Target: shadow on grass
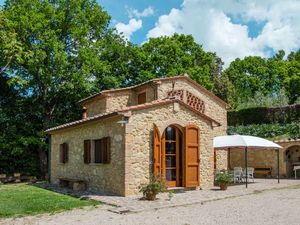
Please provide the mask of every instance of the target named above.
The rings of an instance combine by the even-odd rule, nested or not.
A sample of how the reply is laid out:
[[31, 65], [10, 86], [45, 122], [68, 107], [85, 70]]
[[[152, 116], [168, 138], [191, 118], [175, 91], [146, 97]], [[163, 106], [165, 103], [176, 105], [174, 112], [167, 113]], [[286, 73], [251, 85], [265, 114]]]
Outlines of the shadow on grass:
[[35, 184], [19, 183], [0, 185], [0, 217], [18, 217], [28, 215], [34, 215], [44, 213], [50, 213], [50, 214], [73, 209], [76, 208], [80, 208], [88, 206], [95, 206], [100, 204], [100, 202], [93, 200], [89, 200], [74, 198], [75, 196], [60, 192], [55, 192], [51, 190], [45, 188], [45, 182], [40, 182]]
[[89, 190], [81, 191], [75, 191], [70, 188], [63, 187], [59, 187], [61, 186], [55, 184], [51, 184], [46, 181], [42, 182], [40, 182], [28, 184], [31, 185], [33, 185], [32, 186], [44, 189], [61, 194], [71, 196], [77, 198], [78, 198], [81, 200], [88, 200], [92, 198], [90, 197], [97, 196], [114, 196], [118, 197], [118, 195], [114, 195], [116, 194], [102, 192]]

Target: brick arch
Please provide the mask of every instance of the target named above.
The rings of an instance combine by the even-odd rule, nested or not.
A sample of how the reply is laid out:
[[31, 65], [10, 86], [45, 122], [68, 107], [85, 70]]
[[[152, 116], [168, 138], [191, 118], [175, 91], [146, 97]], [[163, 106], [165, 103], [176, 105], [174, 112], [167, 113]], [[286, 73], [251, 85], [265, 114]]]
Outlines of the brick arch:
[[179, 126], [180, 130], [181, 129], [189, 124], [188, 122], [178, 119], [172, 119], [168, 120], [164, 122], [157, 124], [157, 126], [161, 134], [163, 134], [163, 133], [168, 126], [172, 125]]
[[293, 147], [298, 146], [300, 147], [300, 142], [298, 143], [292, 143], [288, 145], [283, 147], [284, 148], [284, 152], [285, 152], [289, 149]]

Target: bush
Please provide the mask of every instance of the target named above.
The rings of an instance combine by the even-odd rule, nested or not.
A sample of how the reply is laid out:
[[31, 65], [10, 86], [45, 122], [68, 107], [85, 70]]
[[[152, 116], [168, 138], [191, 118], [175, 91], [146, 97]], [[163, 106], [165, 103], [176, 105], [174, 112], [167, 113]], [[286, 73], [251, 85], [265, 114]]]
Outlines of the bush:
[[295, 139], [300, 138], [300, 128], [298, 124], [296, 123], [285, 124], [281, 124], [275, 123], [277, 124], [257, 124], [245, 125], [229, 126], [228, 129], [228, 134], [231, 135], [235, 134], [256, 136], [264, 138], [273, 138], [281, 136], [286, 136], [284, 137]]
[[232, 126], [238, 125], [257, 124], [262, 124], [285, 123], [289, 123], [296, 122], [300, 121], [300, 104], [295, 104], [297, 105], [292, 105], [281, 107], [270, 108], [266, 107], [262, 107], [248, 108], [239, 110], [229, 111], [228, 114], [228, 124]]
[[257, 92], [254, 97], [255, 98], [249, 98], [249, 99], [245, 101], [244, 99], [238, 99], [238, 100], [236, 108], [238, 110], [249, 108], [266, 107], [270, 107], [268, 108], [275, 107], [280, 107], [288, 105], [289, 101], [288, 97], [282, 92], [281, 91], [278, 95], [272, 96], [262, 94], [264, 93], [258, 92]]
[[232, 180], [232, 176], [226, 171], [224, 172], [218, 172], [216, 175], [216, 176], [215, 180], [217, 184], [227, 184], [231, 182]]
[[140, 192], [142, 192], [144, 197], [148, 200], [154, 200], [157, 194], [165, 191], [166, 190], [165, 179], [164, 179], [160, 176], [153, 176], [150, 178], [150, 182], [148, 184], [144, 184], [140, 186]]

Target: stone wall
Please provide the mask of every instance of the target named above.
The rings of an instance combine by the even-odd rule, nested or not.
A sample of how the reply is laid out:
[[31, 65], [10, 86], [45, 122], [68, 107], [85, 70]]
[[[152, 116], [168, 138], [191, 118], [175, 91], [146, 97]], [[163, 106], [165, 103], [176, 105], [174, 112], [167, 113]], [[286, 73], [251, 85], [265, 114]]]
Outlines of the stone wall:
[[[249, 149], [248, 152], [248, 167], [255, 167], [253, 168], [260, 167], [271, 167], [272, 169], [272, 177], [276, 177], [277, 175], [277, 155], [276, 150], [266, 149]], [[245, 159], [244, 150], [242, 149], [231, 149], [230, 152], [230, 169], [232, 169], [235, 167], [240, 167], [245, 168]], [[284, 162], [283, 164], [283, 159], [284, 151], [280, 149], [280, 156], [279, 154], [280, 162], [280, 174], [281, 176], [285, 176], [286, 172], [286, 167]]]
[[155, 95], [156, 89], [155, 89], [149, 85], [144, 85], [140, 87], [135, 89], [135, 99], [132, 103], [132, 105], [136, 105], [138, 104], [138, 100], [137, 98], [138, 94], [145, 92], [146, 92], [146, 102], [150, 102], [154, 100], [155, 100]]
[[105, 113], [107, 108], [106, 105], [107, 100], [106, 98], [102, 98], [100, 99], [96, 99], [88, 102], [84, 104], [84, 108], [85, 106], [87, 109], [87, 116], [90, 117], [98, 114]]
[[149, 85], [145, 85], [133, 90], [129, 90], [119, 91], [107, 93], [107, 96], [105, 97], [100, 98], [96, 98], [84, 104], [84, 107], [86, 107], [88, 116], [89, 117], [99, 114], [107, 112], [114, 112], [112, 111], [120, 110], [126, 107], [136, 105], [138, 104], [138, 99], [137, 97], [139, 93], [146, 92], [146, 102], [150, 102], [154, 100], [155, 100], [155, 93], [154, 89], [150, 86]]
[[[183, 106], [177, 103], [173, 103], [165, 106], [159, 106], [132, 112], [129, 122], [126, 126], [126, 137], [125, 144], [126, 148], [125, 171], [126, 176], [125, 183], [126, 195], [137, 194], [139, 185], [148, 182], [153, 170], [153, 125], [155, 124], [159, 127], [164, 127], [166, 122], [169, 121], [170, 125], [176, 123], [177, 119], [179, 124], [183, 121], [187, 124], [194, 124], [200, 128], [200, 187], [205, 188], [210, 188], [213, 184], [213, 175], [214, 171], [213, 164], [213, 137], [217, 135], [214, 127], [212, 129], [211, 122], [204, 119], [202, 117]], [[227, 161], [226, 154], [220, 153], [220, 160], [224, 160]], [[226, 128], [218, 129], [218, 133], [222, 130], [226, 130]], [[161, 129], [161, 134], [164, 132]]]
[[[51, 135], [51, 182], [56, 183], [57, 184], [60, 177], [65, 178], [82, 179], [88, 181], [88, 189], [121, 195], [125, 195], [124, 184], [125, 177], [124, 170], [124, 127], [120, 124], [116, 122], [120, 120], [120, 117], [117, 117], [109, 119], [89, 123], [60, 131], [58, 131]], [[83, 147], [84, 140], [89, 139], [94, 140], [107, 136], [111, 137], [111, 162], [108, 164], [97, 164], [93, 163], [89, 164], [84, 164], [83, 158], [84, 146]], [[69, 143], [69, 159], [67, 163], [63, 164], [59, 162], [59, 145], [65, 142]]]
[[227, 170], [228, 168], [228, 164], [227, 151], [225, 150], [217, 150], [216, 153], [216, 170]]
[[134, 94], [131, 90], [127, 90], [125, 91], [121, 91], [110, 93], [109, 92], [109, 97], [107, 97], [107, 101], [106, 112], [110, 112], [118, 110], [120, 110], [126, 107], [131, 106], [134, 100]]
[[[291, 162], [298, 162], [299, 158], [297, 160], [298, 154], [300, 158], [300, 140], [284, 140], [275, 142], [283, 147], [283, 148], [279, 150], [279, 165], [280, 165], [279, 169], [281, 177], [291, 177], [292, 173], [292, 167]], [[265, 149], [253, 149], [248, 151], [248, 167], [272, 167], [272, 177], [277, 177], [277, 154], [275, 150]], [[240, 150], [232, 149], [230, 152], [230, 168], [232, 169], [236, 167], [240, 166], [244, 168], [245, 166], [244, 151]], [[288, 157], [288, 150], [292, 152], [290, 159]]]

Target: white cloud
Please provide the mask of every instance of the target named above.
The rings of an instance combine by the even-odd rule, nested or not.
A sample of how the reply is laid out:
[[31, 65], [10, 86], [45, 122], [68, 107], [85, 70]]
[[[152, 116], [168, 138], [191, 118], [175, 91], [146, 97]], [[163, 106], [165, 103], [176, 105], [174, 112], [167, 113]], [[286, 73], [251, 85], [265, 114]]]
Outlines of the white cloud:
[[129, 23], [127, 24], [122, 23], [120, 22], [116, 24], [116, 28], [119, 33], [123, 33], [124, 37], [129, 40], [130, 40], [131, 35], [138, 30], [142, 28], [142, 20], [130, 19]]
[[[238, 1], [232, 0], [184, 0], [180, 9], [172, 9], [169, 14], [160, 16], [154, 28], [148, 32], [147, 38], [156, 37], [163, 35], [171, 35], [175, 33], [192, 34], [197, 42], [203, 45], [205, 50], [216, 52], [224, 60], [226, 65], [236, 58], [242, 58], [249, 55], [258, 55], [268, 57], [270, 53], [269, 49], [277, 50], [284, 49], [287, 53], [300, 47], [300, 1], [290, 0], [281, 1], [273, 0], [255, 0], [251, 1], [243, 0]], [[249, 21], [264, 22], [265, 24], [261, 32], [257, 37], [253, 38], [249, 37], [249, 29], [246, 25], [234, 23], [228, 15], [242, 20], [244, 24]]]
[[146, 8], [142, 11], [141, 12], [136, 9], [126, 7], [127, 9], [128, 14], [130, 18], [135, 18], [133, 17], [139, 18], [144, 17], [148, 17], [154, 14], [154, 12], [155, 12], [153, 7], [150, 6]]

